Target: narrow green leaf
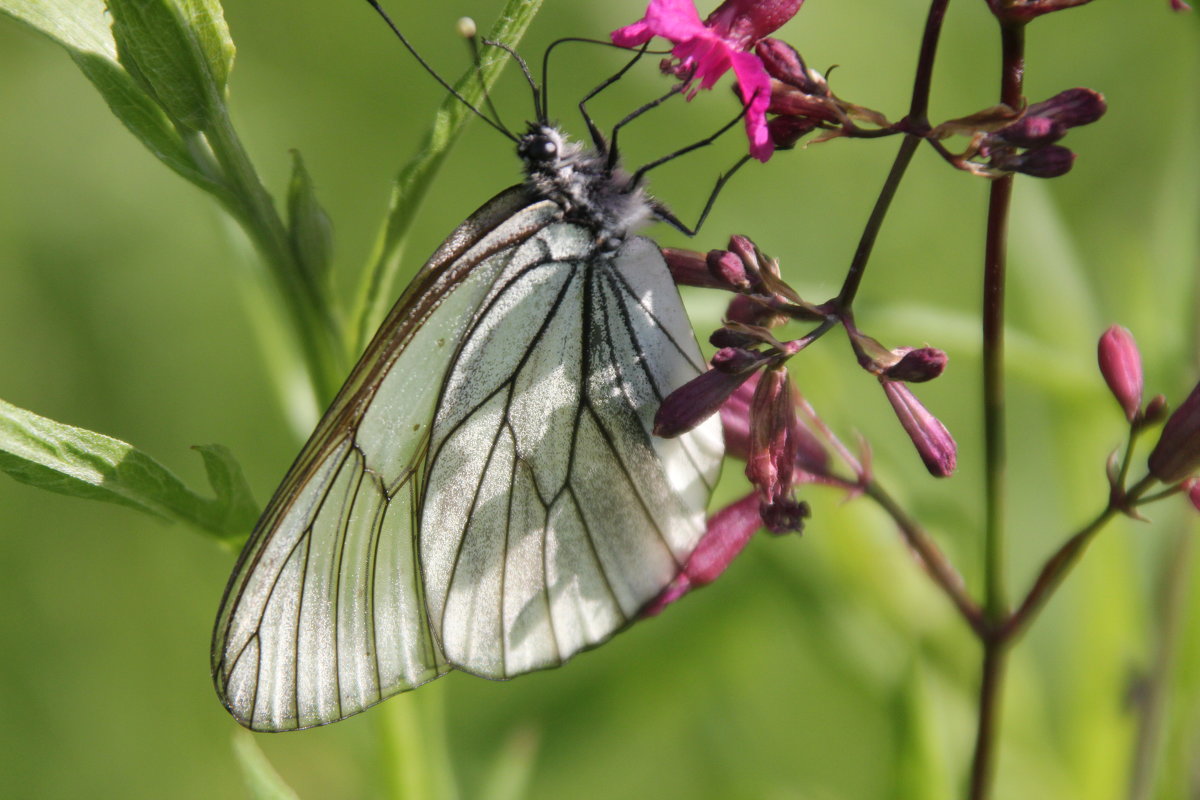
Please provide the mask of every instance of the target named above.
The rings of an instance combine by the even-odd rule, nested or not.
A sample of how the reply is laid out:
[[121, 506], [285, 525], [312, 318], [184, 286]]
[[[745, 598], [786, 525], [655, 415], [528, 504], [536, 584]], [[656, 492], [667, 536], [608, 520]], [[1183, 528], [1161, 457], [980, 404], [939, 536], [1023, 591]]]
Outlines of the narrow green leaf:
[[298, 795], [284, 781], [267, 759], [250, 733], [240, 730], [233, 738], [233, 751], [242, 773], [243, 779], [250, 797], [256, 800], [298, 800]]
[[0, 11], [27, 25], [72, 51], [95, 54], [116, 63], [116, 47], [110, 29], [110, 21], [107, 17], [103, 0], [0, 0]]
[[[390, 305], [391, 286], [399, 265], [401, 252], [416, 213], [440, 165], [472, 114], [453, 95], [447, 95], [436, 115], [432, 126], [421, 149], [401, 170], [394, 182], [387, 217], [360, 285], [351, 322], [356, 338], [350, 342], [356, 347], [355, 355], [364, 347]], [[542, 0], [509, 0], [499, 18], [485, 38], [516, 48], [542, 4]], [[482, 86], [491, 87], [511, 58], [496, 48], [486, 48], [482, 54], [479, 74], [472, 66], [455, 84], [456, 91], [477, 107], [484, 94]]]
[[167, 519], [187, 522], [229, 541], [243, 538], [253, 525], [257, 510], [241, 472], [226, 449], [217, 445], [200, 448], [216, 498], [210, 499], [193, 493], [169, 470], [129, 444], [95, 432], [53, 421], [0, 400], [0, 470], [17, 480], [44, 489], [71, 496], [117, 503]]
[[328, 287], [329, 269], [332, 251], [332, 225], [328, 216], [316, 198], [314, 187], [310, 176], [298, 151], [293, 150], [293, 170], [288, 189], [288, 234], [296, 259], [314, 285]]
[[221, 97], [225, 96], [228, 78], [232, 70], [236, 51], [228, 26], [223, 15], [223, 10], [218, 0], [179, 0], [183, 12], [189, 28], [197, 40], [211, 76]]
[[142, 90], [117, 62], [116, 47], [102, 2], [85, 0], [0, 0], [0, 10], [64, 47], [83, 73], [99, 91], [112, 112], [157, 158], [178, 174], [228, 204], [232, 198], [217, 176], [217, 169], [205, 170], [198, 165], [208, 163], [190, 149], [156, 101]]
[[[201, 36], [184, 17], [182, 10], [169, 0], [106, 0], [113, 19], [112, 31], [117, 44], [118, 61], [147, 94], [155, 98], [167, 114], [175, 123], [194, 130], [208, 130], [223, 112], [224, 84], [216, 78], [224, 70], [223, 61], [214, 70], [200, 41]], [[216, 36], [211, 30], [205, 35]]]

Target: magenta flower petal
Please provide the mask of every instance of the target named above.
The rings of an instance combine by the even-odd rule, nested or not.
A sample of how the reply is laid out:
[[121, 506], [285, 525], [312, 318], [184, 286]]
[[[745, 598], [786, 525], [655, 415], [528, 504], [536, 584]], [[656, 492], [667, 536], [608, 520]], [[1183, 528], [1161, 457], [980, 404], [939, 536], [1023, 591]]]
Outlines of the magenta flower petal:
[[624, 47], [634, 47], [642, 45], [657, 35], [675, 42], [683, 41], [699, 34], [708, 33], [691, 0], [651, 0], [643, 19], [612, 32], [610, 37], [614, 44]]
[[739, 52], [731, 55], [733, 69], [737, 78], [741, 94], [748, 106], [745, 115], [745, 125], [748, 139], [750, 143], [750, 154], [755, 158], [764, 162], [768, 160], [774, 151], [774, 144], [767, 127], [766, 112], [771, 100], [771, 80], [757, 55]]

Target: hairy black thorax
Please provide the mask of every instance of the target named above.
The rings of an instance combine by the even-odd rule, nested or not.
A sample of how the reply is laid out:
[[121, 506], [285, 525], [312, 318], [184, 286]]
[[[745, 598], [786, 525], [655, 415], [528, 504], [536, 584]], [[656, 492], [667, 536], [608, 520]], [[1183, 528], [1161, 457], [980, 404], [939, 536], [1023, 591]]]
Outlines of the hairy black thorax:
[[606, 250], [616, 250], [627, 236], [656, 217], [654, 202], [640, 186], [634, 186], [632, 177], [617, 166], [610, 167], [608, 155], [569, 140], [558, 129], [546, 124], [531, 123], [528, 131], [518, 139], [518, 153], [525, 165], [527, 186], [536, 194], [561, 206], [565, 220], [581, 224], [593, 232], [598, 246]]

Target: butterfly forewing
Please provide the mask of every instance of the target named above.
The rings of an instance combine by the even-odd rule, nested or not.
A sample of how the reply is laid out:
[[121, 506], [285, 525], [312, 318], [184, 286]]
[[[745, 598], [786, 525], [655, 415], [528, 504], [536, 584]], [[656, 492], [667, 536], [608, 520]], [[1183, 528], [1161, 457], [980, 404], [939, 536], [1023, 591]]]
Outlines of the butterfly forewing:
[[660, 399], [704, 367], [662, 255], [649, 240], [630, 238], [616, 254], [598, 251], [586, 227], [556, 222], [516, 248], [491, 300], [465, 335], [441, 397], [430, 440], [428, 476], [420, 526], [420, 550], [433, 629], [451, 663], [475, 674], [501, 678], [556, 664], [612, 635], [673, 578], [704, 530], [704, 512], [720, 457], [720, 434], [711, 425], [675, 441], [657, 440], [649, 432]]
[[465, 330], [489, 296], [514, 247], [544, 226], [555, 207], [517, 190], [506, 192], [475, 214], [451, 236], [401, 298], [271, 501], [241, 557], [228, 586], [214, 633], [213, 670], [218, 692], [233, 715], [243, 724], [258, 730], [288, 730], [332, 722], [444, 673], [448, 667], [428, 627], [414, 534], [418, 503], [419, 475], [443, 378]]

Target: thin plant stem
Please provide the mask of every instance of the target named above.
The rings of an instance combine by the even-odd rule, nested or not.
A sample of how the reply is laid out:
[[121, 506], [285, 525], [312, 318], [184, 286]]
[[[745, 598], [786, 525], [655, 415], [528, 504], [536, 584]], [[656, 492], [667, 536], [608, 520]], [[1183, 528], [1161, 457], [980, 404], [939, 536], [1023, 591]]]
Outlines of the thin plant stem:
[[839, 309], [849, 309], [861, 284], [872, 249], [896, 191], [928, 126], [926, 118], [934, 62], [941, 30], [949, 0], [933, 0], [928, 13], [915, 78], [910, 110], [905, 126], [910, 132], [905, 135], [862, 234], [836, 302]]
[[977, 604], [966, 591], [961, 577], [949, 561], [919, 524], [909, 516], [877, 482], [872, 481], [864, 487], [864, 492], [883, 508], [898, 526], [906, 541], [934, 581], [954, 604], [958, 611], [974, 632], [982, 638], [987, 634], [983, 613]]
[[1091, 522], [1068, 539], [1044, 564], [1032, 586], [1018, 608], [1007, 620], [1000, 632], [1003, 639], [1010, 640], [1019, 637], [1029, 626], [1050, 597], [1058, 588], [1082, 555], [1093, 538], [1105, 524], [1122, 511], [1122, 504], [1132, 508], [1137, 501], [1157, 480], [1151, 476], [1146, 476], [1126, 492], [1123, 498], [1112, 499], [1102, 512]]
[[1148, 800], [1152, 797], [1172, 671], [1175, 666], [1180, 637], [1188, 616], [1186, 602], [1191, 579], [1195, 532], [1188, 527], [1175, 530], [1161, 557], [1159, 584], [1161, 588], [1156, 616], [1157, 634], [1152, 662], [1141, 694], [1140, 711], [1130, 774], [1129, 800]]
[[[1008, 217], [1011, 202], [1013, 177], [1005, 176], [994, 181], [991, 187], [987, 220], [982, 307], [983, 410], [984, 416], [985, 478], [984, 608], [987, 621], [993, 628], [999, 627], [1008, 613], [1005, 585], [1004, 496], [1006, 468], [1004, 378], [1004, 311]], [[971, 800], [983, 800], [990, 796], [995, 771], [996, 749], [1002, 706], [1004, 679], [1009, 641], [1003, 636], [992, 635], [984, 638], [977, 729], [968, 796]], [[1023, 85], [1025, 40], [1023, 24], [1002, 21], [1000, 25], [1002, 46], [1001, 101], [1014, 107], [1020, 107]]]

